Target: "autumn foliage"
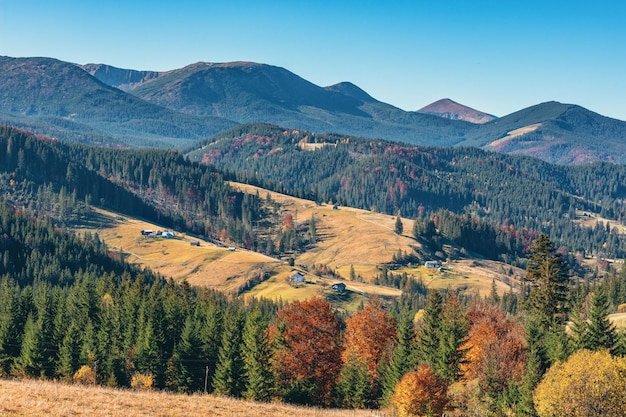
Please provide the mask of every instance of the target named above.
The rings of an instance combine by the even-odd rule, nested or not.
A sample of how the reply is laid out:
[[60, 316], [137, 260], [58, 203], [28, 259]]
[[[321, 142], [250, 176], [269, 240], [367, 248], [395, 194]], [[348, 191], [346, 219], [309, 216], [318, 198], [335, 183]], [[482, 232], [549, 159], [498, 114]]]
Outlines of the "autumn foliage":
[[396, 334], [395, 322], [382, 307], [379, 302], [373, 301], [358, 312], [346, 319], [346, 327], [344, 345], [345, 349], [342, 357], [344, 363], [347, 363], [352, 354], [360, 362], [367, 364], [368, 371], [370, 376], [374, 381], [378, 379], [378, 369], [379, 363], [383, 354], [394, 341]]
[[341, 345], [340, 321], [333, 311], [331, 304], [321, 299], [317, 298], [311, 300], [294, 302], [277, 313], [277, 324], [274, 332], [274, 342], [278, 347], [274, 359], [279, 387], [287, 397], [291, 397], [296, 402], [330, 405], [332, 398], [332, 391], [336, 380], [341, 368]]
[[468, 339], [463, 348], [466, 350], [465, 362], [461, 365], [466, 380], [478, 379], [481, 387], [485, 391], [492, 394], [503, 391], [511, 382], [520, 382], [527, 359], [524, 328], [515, 320], [508, 317], [497, 307], [479, 303], [470, 308], [467, 315], [471, 325]]
[[608, 351], [593, 352], [586, 350], [581, 350], [570, 357], [566, 362], [557, 364], [550, 368], [534, 392], [534, 401], [537, 414], [541, 417], [561, 416], [582, 417], [621, 416], [626, 415], [626, 403], [624, 399], [626, 392], [626, 358], [612, 357]]
[[397, 409], [400, 417], [437, 416], [441, 415], [447, 403], [447, 395], [446, 397], [447, 385], [435, 373], [428, 365], [421, 364], [416, 371], [407, 372], [396, 385], [392, 399], [392, 403]]

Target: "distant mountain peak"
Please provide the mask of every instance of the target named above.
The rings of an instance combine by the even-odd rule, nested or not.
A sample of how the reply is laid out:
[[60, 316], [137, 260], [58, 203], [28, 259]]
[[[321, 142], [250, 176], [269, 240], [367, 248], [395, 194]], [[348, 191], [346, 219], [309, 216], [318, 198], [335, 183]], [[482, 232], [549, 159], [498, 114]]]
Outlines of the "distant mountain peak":
[[456, 102], [448, 98], [443, 98], [418, 110], [418, 113], [428, 114], [454, 120], [462, 120], [477, 124], [484, 124], [497, 118], [497, 117], [474, 109]]
[[324, 88], [329, 91], [337, 92], [356, 99], [366, 102], [373, 102], [377, 101], [366, 92], [354, 84], [350, 82], [341, 82]]

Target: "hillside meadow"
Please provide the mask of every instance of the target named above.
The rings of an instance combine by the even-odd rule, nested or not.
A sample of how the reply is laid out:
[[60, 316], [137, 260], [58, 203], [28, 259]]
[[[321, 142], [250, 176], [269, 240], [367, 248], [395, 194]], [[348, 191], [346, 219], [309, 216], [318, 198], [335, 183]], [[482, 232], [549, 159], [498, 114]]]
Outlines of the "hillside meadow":
[[[245, 296], [287, 301], [301, 300], [319, 296], [326, 298], [336, 307], [346, 311], [353, 311], [370, 297], [397, 298], [402, 294], [398, 289], [372, 284], [382, 264], [389, 263], [398, 252], [411, 253], [422, 246], [411, 237], [413, 220], [402, 218], [404, 232], [401, 236], [394, 233], [395, 216], [365, 210], [317, 203], [239, 183], [230, 183], [234, 187], [251, 194], [259, 194], [263, 199], [268, 195], [279, 207], [278, 215], [280, 219], [290, 214], [296, 224], [303, 224], [315, 218], [318, 242], [296, 257], [292, 268], [286, 261], [236, 247], [229, 247], [178, 232], [173, 239], [144, 237], [141, 230], [166, 230], [158, 225], [142, 220], [95, 208], [99, 221], [82, 230], [97, 233], [106, 243], [110, 251], [124, 257], [126, 261], [147, 267], [160, 274], [178, 281], [185, 279], [192, 285], [211, 288], [225, 292], [235, 292], [250, 278], [262, 271], [269, 278], [247, 291]], [[501, 263], [492, 261], [457, 260], [446, 265], [444, 270], [416, 265], [393, 271], [421, 279], [431, 288], [460, 288], [486, 296], [491, 291], [493, 279], [500, 294], [509, 290], [508, 282], [518, 283], [522, 270], [515, 269], [510, 277]], [[290, 285], [289, 278], [297, 269], [307, 277], [305, 283], [297, 286]], [[329, 288], [334, 282], [345, 282], [348, 291], [340, 297]], [[314, 268], [321, 264], [336, 276], [324, 276], [317, 273]], [[350, 281], [351, 268], [362, 282]], [[199, 246], [192, 246], [191, 242], [199, 242]]]
[[114, 417], [139, 416], [162, 417], [201, 415], [216, 417], [259, 417], [263, 416], [284, 417], [300, 416], [305, 417], [371, 417], [378, 416], [383, 417], [392, 415], [376, 410], [345, 410], [298, 407], [280, 403], [260, 403], [210, 395], [189, 395], [150, 391], [136, 391], [78, 385], [69, 385], [51, 381], [31, 380], [22, 381], [14, 380], [0, 380], [0, 416], [39, 416], [58, 417], [71, 416]]

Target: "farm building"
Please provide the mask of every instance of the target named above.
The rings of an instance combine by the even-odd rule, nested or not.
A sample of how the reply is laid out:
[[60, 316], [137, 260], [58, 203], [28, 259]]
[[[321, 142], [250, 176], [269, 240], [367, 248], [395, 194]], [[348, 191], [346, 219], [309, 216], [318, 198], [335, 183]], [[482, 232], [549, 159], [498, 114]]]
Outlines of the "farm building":
[[190, 244], [192, 246], [198, 246], [198, 247], [200, 246], [200, 242], [198, 241], [191, 241]]
[[425, 267], [428, 268], [437, 268], [441, 266], [441, 263], [438, 261], [426, 261], [424, 264]]
[[343, 292], [346, 290], [346, 286], [344, 283], [338, 282], [340, 283], [335, 283], [331, 285], [331, 289], [332, 289], [337, 292]]
[[166, 231], [161, 234], [161, 236], [164, 238], [174, 238], [174, 233], [170, 231]]
[[297, 272], [290, 276], [290, 282], [295, 283], [303, 283], [305, 282], [305, 278], [303, 274], [301, 272], [297, 271]]

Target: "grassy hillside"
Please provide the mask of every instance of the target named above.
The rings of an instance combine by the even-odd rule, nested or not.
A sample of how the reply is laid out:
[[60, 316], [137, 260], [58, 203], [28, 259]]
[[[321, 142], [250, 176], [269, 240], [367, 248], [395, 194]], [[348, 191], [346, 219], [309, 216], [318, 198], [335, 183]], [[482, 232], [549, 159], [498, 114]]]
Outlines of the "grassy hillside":
[[[92, 224], [89, 230], [97, 233], [106, 243], [112, 253], [122, 253], [126, 261], [148, 267], [165, 276], [178, 280], [185, 279], [192, 285], [204, 286], [226, 292], [237, 292], [248, 281], [261, 271], [268, 278], [244, 293], [246, 297], [260, 297], [290, 301], [320, 296], [329, 300], [339, 309], [353, 311], [372, 295], [387, 299], [400, 297], [401, 290], [372, 284], [382, 265], [392, 262], [394, 254], [400, 251], [411, 253], [422, 248], [407, 232], [400, 236], [393, 232], [395, 217], [370, 211], [340, 206], [336, 209], [326, 204], [318, 205], [311, 201], [297, 198], [239, 183], [230, 183], [233, 187], [252, 194], [258, 193], [262, 198], [268, 196], [279, 205], [279, 216], [292, 215], [297, 225], [316, 218], [318, 242], [308, 250], [296, 255], [293, 268], [284, 260], [273, 258], [237, 247], [234, 251], [228, 249], [228, 243], [220, 245], [177, 232], [174, 239], [148, 238], [141, 235], [141, 230], [165, 230], [158, 225], [98, 209], [100, 225]], [[509, 282], [516, 286], [522, 271], [494, 261], [459, 260], [447, 264], [444, 272], [418, 265], [393, 271], [423, 280], [431, 288], [461, 288], [469, 292], [487, 295], [495, 278], [500, 294], [509, 291]], [[290, 285], [289, 278], [298, 269], [307, 278], [303, 284]], [[340, 296], [329, 288], [335, 282], [344, 282], [347, 286], [347, 292]], [[412, 230], [412, 220], [403, 219], [404, 230]], [[350, 280], [351, 267], [359, 278], [356, 282]], [[199, 247], [189, 245], [193, 241], [201, 242]]]
[[341, 410], [300, 407], [276, 403], [258, 403], [211, 395], [190, 395], [145, 391], [141, 392], [79, 385], [67, 385], [55, 382], [35, 380], [30, 381], [0, 380], [0, 415], [20, 417], [33, 416], [43, 416], [56, 417], [78, 415], [95, 417], [140, 416], [161, 417], [202, 415], [218, 417], [258, 417], [262, 416], [285, 417], [297, 416], [308, 417], [334, 417], [347, 416], [360, 417], [387, 416], [385, 412], [374, 410]]

